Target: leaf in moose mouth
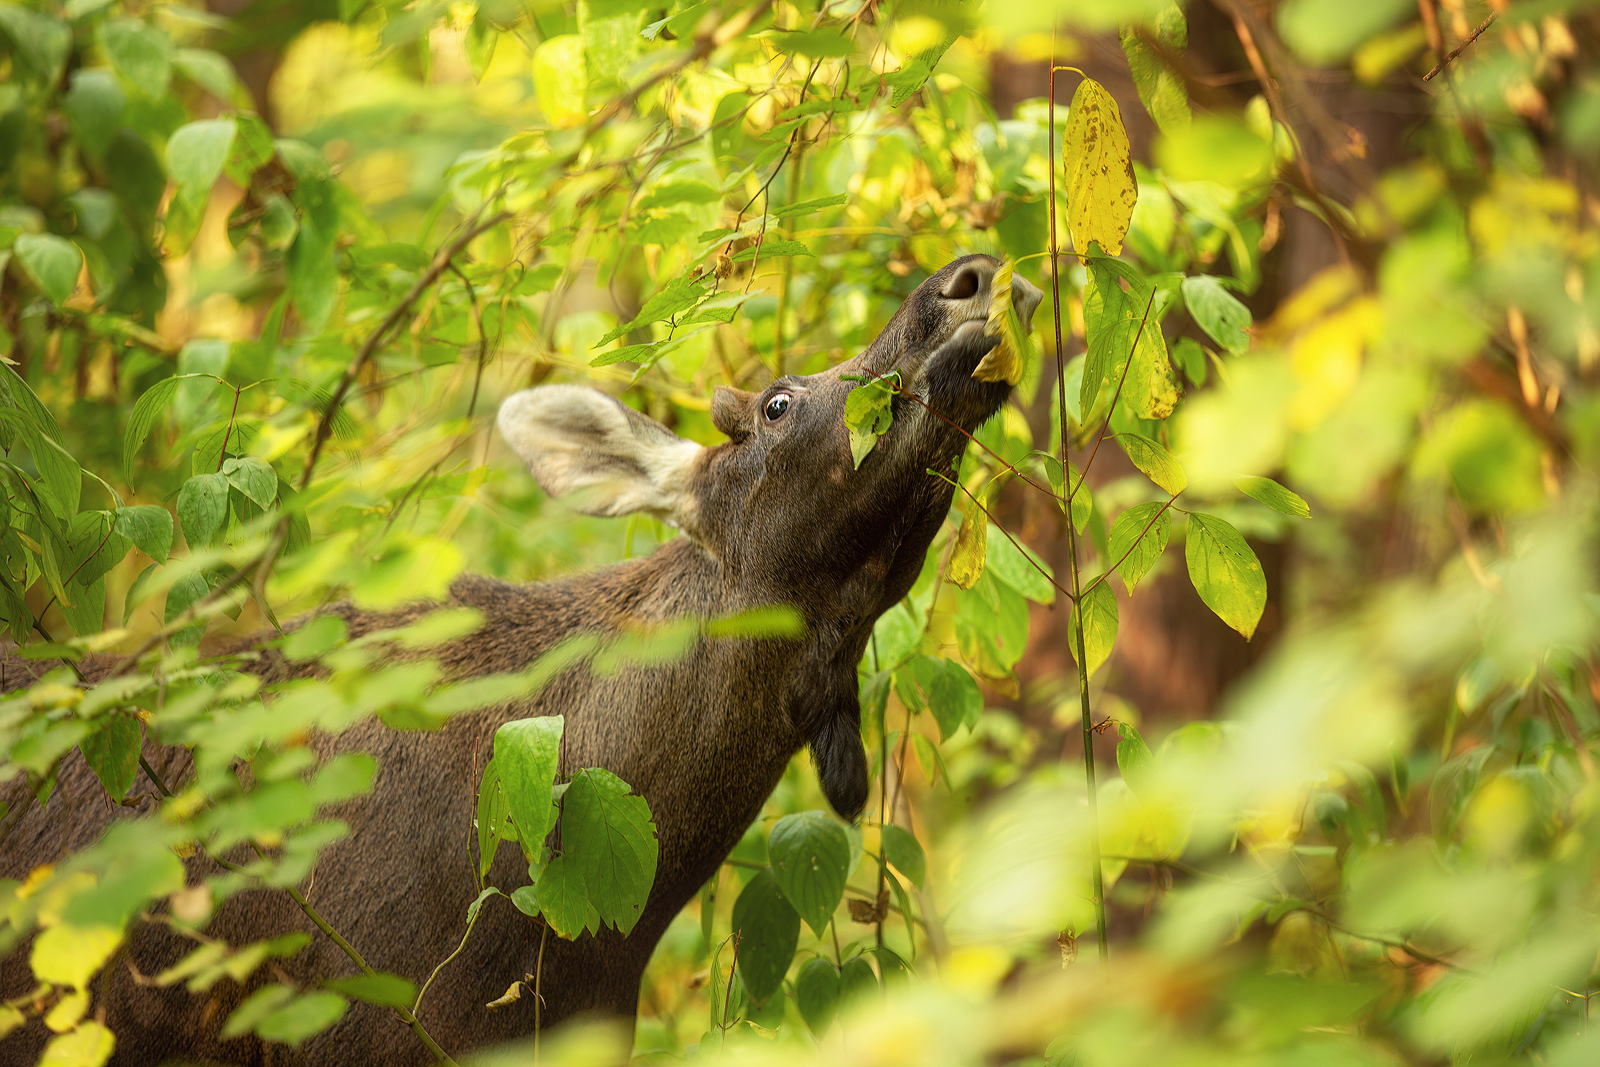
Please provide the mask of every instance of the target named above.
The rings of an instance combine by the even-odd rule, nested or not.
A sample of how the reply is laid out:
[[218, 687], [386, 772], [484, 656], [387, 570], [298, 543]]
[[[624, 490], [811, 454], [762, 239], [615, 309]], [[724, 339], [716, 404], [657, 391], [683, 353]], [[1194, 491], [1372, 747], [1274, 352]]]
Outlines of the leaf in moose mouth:
[[1007, 259], [996, 271], [991, 282], [991, 298], [984, 332], [986, 336], [998, 336], [1000, 343], [986, 354], [971, 374], [972, 379], [989, 382], [1003, 382], [1014, 386], [1021, 380], [1023, 368], [1021, 355], [1025, 337], [1012, 300], [1012, 284], [1015, 263]]

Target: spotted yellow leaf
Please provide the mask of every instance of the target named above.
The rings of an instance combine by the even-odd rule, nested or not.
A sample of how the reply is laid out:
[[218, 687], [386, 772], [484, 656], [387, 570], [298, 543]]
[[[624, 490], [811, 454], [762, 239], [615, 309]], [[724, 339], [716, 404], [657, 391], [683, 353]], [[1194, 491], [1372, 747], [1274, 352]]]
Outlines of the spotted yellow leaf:
[[991, 297], [985, 329], [985, 335], [999, 338], [999, 344], [987, 353], [973, 371], [971, 377], [981, 381], [1017, 384], [1022, 376], [1021, 346], [1023, 342], [1022, 331], [1012, 298], [1012, 285], [1015, 263], [1007, 259], [997, 270], [991, 282]]
[[987, 556], [987, 516], [975, 501], [969, 500], [963, 511], [963, 517], [947, 569], [947, 576], [951, 582], [963, 589], [971, 589], [982, 576]]
[[1119, 256], [1138, 195], [1128, 139], [1116, 102], [1100, 83], [1085, 77], [1074, 94], [1063, 142], [1063, 154], [1069, 230], [1075, 250], [1085, 255], [1091, 241], [1096, 241], [1108, 256]]

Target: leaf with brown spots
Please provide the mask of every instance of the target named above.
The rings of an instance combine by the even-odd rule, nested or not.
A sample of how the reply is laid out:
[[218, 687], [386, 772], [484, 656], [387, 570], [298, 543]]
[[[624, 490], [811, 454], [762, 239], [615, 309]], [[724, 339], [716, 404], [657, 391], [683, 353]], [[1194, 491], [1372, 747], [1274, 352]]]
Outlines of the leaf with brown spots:
[[1075, 250], [1084, 255], [1093, 240], [1111, 257], [1120, 254], [1137, 198], [1137, 182], [1132, 168], [1130, 146], [1117, 104], [1100, 83], [1085, 77], [1074, 94], [1063, 142], [1065, 189], [1068, 202], [1068, 226]]

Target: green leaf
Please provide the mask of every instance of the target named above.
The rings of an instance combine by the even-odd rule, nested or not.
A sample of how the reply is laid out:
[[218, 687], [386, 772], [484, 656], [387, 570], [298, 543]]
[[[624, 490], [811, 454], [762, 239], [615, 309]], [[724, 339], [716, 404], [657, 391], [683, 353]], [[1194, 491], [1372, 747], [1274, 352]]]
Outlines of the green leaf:
[[116, 509], [115, 526], [116, 532], [126, 538], [147, 555], [159, 563], [166, 563], [170, 551], [173, 534], [173, 517], [165, 508], [153, 505], [139, 505]]
[[1080, 389], [1080, 410], [1089, 418], [1104, 386], [1140, 418], [1160, 420], [1171, 414], [1179, 397], [1159, 320], [1162, 309], [1152, 284], [1127, 263], [1098, 254], [1096, 249], [1090, 250], [1083, 304], [1087, 349]]
[[924, 851], [919, 841], [908, 831], [894, 824], [887, 824], [882, 827], [882, 842], [885, 856], [890, 863], [910, 880], [912, 884], [920, 888], [923, 884], [926, 872], [926, 860]]
[[705, 281], [687, 276], [682, 276], [674, 280], [648, 300], [634, 319], [618, 326], [605, 334], [591, 347], [598, 349], [634, 330], [653, 323], [666, 320], [696, 305], [705, 296]]
[[162, 379], [140, 396], [129, 417], [124, 439], [124, 470], [131, 483], [134, 459], [150, 432], [156, 420], [171, 402], [176, 393], [182, 379], [199, 375], [181, 375]]
[[[1111, 654], [1118, 628], [1118, 608], [1114, 592], [1107, 581], [1101, 581], [1084, 594], [1080, 605], [1082, 617], [1086, 620], [1083, 634], [1087, 673], [1090, 678]], [[1080, 611], [1076, 609], [1072, 612], [1069, 650], [1074, 660], [1078, 660], [1078, 626]]]
[[63, 104], [72, 134], [83, 148], [96, 158], [103, 156], [117, 135], [126, 103], [126, 95], [114, 74], [108, 69], [81, 69], [73, 72], [71, 88], [64, 97]]
[[221, 1031], [221, 1038], [227, 1039], [244, 1035], [253, 1031], [259, 1022], [272, 1012], [294, 999], [294, 988], [281, 984], [271, 984], [260, 989], [241, 1004], [230, 1015]]
[[878, 978], [871, 966], [863, 955], [858, 955], [846, 961], [841, 971], [839, 1000], [841, 1005], [848, 1003], [863, 994], [877, 991], [880, 987]]
[[1234, 527], [1220, 518], [1200, 513], [1190, 513], [1185, 551], [1190, 578], [1201, 599], [1226, 623], [1247, 638], [1251, 637], [1263, 613], [1267, 596], [1265, 577], [1257, 557]]
[[113, 715], [79, 742], [79, 747], [87, 763], [99, 779], [113, 801], [121, 801], [133, 784], [137, 776], [143, 728], [137, 719], [123, 715]]
[[192, 122], [175, 131], [167, 143], [166, 159], [169, 174], [181, 193], [191, 197], [198, 197], [208, 193], [222, 172], [234, 140], [237, 126], [230, 117]]
[[1164, 446], [1149, 438], [1133, 433], [1120, 433], [1115, 435], [1131, 462], [1153, 482], [1165, 491], [1174, 496], [1184, 491], [1187, 486], [1187, 477], [1180, 464]]
[[537, 881], [545, 839], [555, 822], [556, 812], [551, 795], [558, 764], [565, 719], [561, 716], [543, 716], [506, 722], [496, 730], [492, 755], [499, 768], [500, 781], [524, 847], [530, 858], [530, 878]]
[[228, 482], [220, 473], [194, 475], [186, 481], [179, 493], [176, 504], [176, 511], [187, 542], [192, 549], [211, 545], [222, 530], [228, 513]]
[[1123, 778], [1136, 793], [1148, 779], [1153, 763], [1153, 756], [1137, 728], [1128, 723], [1119, 721], [1117, 725], [1119, 736], [1116, 752], [1117, 766]]
[[265, 1040], [282, 1043], [297, 1047], [306, 1040], [327, 1029], [342, 1018], [348, 1008], [348, 1002], [336, 993], [325, 991], [316, 991], [299, 996], [265, 1016], [255, 1027], [255, 1032]]
[[1309, 505], [1297, 494], [1270, 478], [1255, 476], [1246, 476], [1236, 479], [1236, 486], [1244, 494], [1277, 511], [1294, 517], [1305, 518], [1311, 515]]
[[1171, 518], [1167, 508], [1162, 502], [1150, 502], [1132, 507], [1123, 512], [1113, 524], [1109, 536], [1108, 552], [1131, 593], [1155, 563], [1166, 547], [1170, 536]]
[[987, 536], [986, 566], [995, 577], [1004, 581], [1030, 600], [1045, 605], [1053, 604], [1056, 593], [1049, 566], [1024, 547], [1020, 548], [997, 526]]
[[900, 382], [898, 371], [883, 378], [854, 384], [846, 399], [844, 416], [854, 465], [857, 470], [874, 448], [879, 438], [891, 428], [893, 420], [892, 401]]
[[108, 1061], [115, 1047], [115, 1037], [111, 1029], [92, 1019], [79, 1022], [74, 1028], [51, 1039], [38, 1062], [39, 1067], [100, 1067]]
[[1149, 34], [1168, 53], [1181, 55], [1187, 45], [1187, 25], [1181, 9], [1175, 4], [1170, 4], [1146, 27], [1124, 26], [1120, 32], [1121, 44], [1140, 99], [1160, 130], [1182, 129], [1191, 122], [1190, 104], [1182, 74], [1167, 65], [1160, 52], [1147, 41], [1144, 34]]
[[532, 60], [532, 79], [540, 109], [551, 125], [558, 127], [576, 126], [587, 118], [585, 99], [588, 87], [588, 75], [582, 38], [574, 33], [548, 37], [534, 49]]
[[241, 86], [232, 65], [225, 56], [213, 50], [187, 47], [177, 49], [173, 55], [173, 65], [188, 79], [205, 90], [224, 104], [240, 103], [249, 99]]
[[558, 855], [551, 859], [539, 876], [536, 894], [540, 912], [559, 936], [572, 940], [584, 931], [590, 906], [588, 891], [583, 874], [577, 864], [568, 855]]
[[651, 354], [661, 347], [666, 342], [650, 342], [626, 346], [603, 352], [588, 363], [592, 367], [604, 367], [627, 361], [642, 363], [652, 362]]
[[[164, 611], [164, 624], [170, 625], [194, 604], [207, 594], [209, 590], [204, 578], [198, 574], [190, 574], [176, 581], [169, 589], [166, 597]], [[180, 645], [197, 643], [204, 632], [205, 622], [196, 622], [171, 636], [171, 643]]]
[[127, 626], [135, 609], [150, 595], [150, 587], [161, 565], [157, 563], [151, 563], [137, 576], [129, 588], [124, 600], [123, 627]]
[[1285, 42], [1305, 59], [1318, 66], [1334, 65], [1344, 60], [1362, 44], [1408, 14], [1415, 16], [1415, 5], [1406, 0], [1365, 0], [1357, 5], [1338, 0], [1288, 0], [1276, 11], [1276, 25]]
[[1129, 142], [1118, 107], [1113, 97], [1095, 79], [1083, 78], [1074, 94], [1063, 139], [1064, 189], [1068, 204], [1067, 225], [1075, 248], [1081, 256], [1089, 251], [1091, 242], [1097, 243], [1109, 256], [1119, 255], [1139, 193], [1132, 165]]
[[24, 233], [17, 236], [12, 248], [15, 257], [49, 300], [59, 308], [74, 292], [83, 263], [82, 254], [74, 243], [57, 235]]
[[500, 781], [499, 767], [492, 757], [483, 769], [478, 792], [476, 830], [479, 849], [479, 878], [488, 878], [500, 842], [509, 826], [510, 808]]
[[15, 55], [35, 80], [45, 83], [55, 83], [71, 49], [72, 35], [70, 27], [59, 19], [10, 3], [0, 4], [0, 28], [13, 42]]
[[810, 199], [774, 209], [771, 213], [775, 218], [784, 219], [808, 215], [828, 207], [842, 206], [848, 202], [848, 194], [838, 194], [836, 195]]
[[238, 489], [244, 496], [263, 508], [270, 506], [277, 497], [278, 487], [278, 478], [271, 466], [256, 457], [229, 458], [223, 463], [221, 472], [229, 484]]
[[[271, 130], [256, 116], [246, 113], [241, 113], [234, 117], [235, 130], [224, 172], [231, 181], [243, 188], [249, 188], [251, 178], [256, 171], [274, 158], [276, 150]], [[278, 195], [279, 202], [284, 199]]]
[[416, 988], [412, 981], [384, 971], [348, 978], [323, 982], [326, 987], [351, 998], [384, 1007], [409, 1010], [416, 1000]]
[[801, 922], [799, 914], [785, 897], [772, 870], [768, 867], [758, 872], [744, 888], [733, 906], [732, 928], [737, 937], [737, 969], [748, 991], [756, 1001], [764, 1001], [780, 988], [797, 948]]
[[118, 75], [144, 96], [153, 100], [166, 95], [171, 75], [171, 45], [165, 34], [137, 19], [113, 19], [102, 24], [99, 31], [99, 40]]
[[613, 925], [626, 936], [641, 917], [654, 881], [660, 850], [648, 803], [620, 778], [605, 769], [589, 768], [576, 773], [562, 800], [562, 847], [582, 873], [590, 899], [602, 922]]
[[840, 996], [840, 971], [831, 961], [818, 957], [809, 961], [799, 969], [795, 982], [796, 998], [801, 1015], [810, 1030], [819, 1038], [827, 1032], [835, 1016]]
[[1227, 351], [1237, 354], [1246, 351], [1250, 344], [1249, 329], [1253, 322], [1251, 312], [1228, 291], [1217, 277], [1210, 275], [1199, 275], [1184, 278], [1181, 288], [1188, 309], [1197, 324], [1214, 340]]
[[759, 258], [764, 259], [783, 257], [802, 256], [814, 257], [814, 253], [802, 242], [794, 240], [767, 238], [758, 245], [753, 245], [733, 255], [731, 259], [735, 262], [744, 262]]
[[912, 674], [926, 695], [929, 710], [938, 724], [942, 740], [946, 740], [964, 725], [970, 728], [977, 724], [983, 709], [982, 695], [974, 679], [961, 665], [950, 660], [918, 655], [911, 660]]
[[821, 936], [842, 898], [851, 854], [849, 839], [842, 825], [822, 811], [807, 811], [786, 816], [777, 822], [770, 834], [768, 850], [772, 870], [785, 896], [816, 934]]
[[[1076, 467], [1069, 464], [1066, 470], [1070, 472], [1071, 484], [1071, 519], [1075, 531], [1081, 535], [1086, 527], [1093, 511], [1093, 498], [1091, 490], [1084, 482]], [[1044, 469], [1058, 507], [1064, 514], [1067, 510], [1069, 486], [1063, 476], [1063, 467], [1059, 459], [1039, 451], [1037, 455]]]

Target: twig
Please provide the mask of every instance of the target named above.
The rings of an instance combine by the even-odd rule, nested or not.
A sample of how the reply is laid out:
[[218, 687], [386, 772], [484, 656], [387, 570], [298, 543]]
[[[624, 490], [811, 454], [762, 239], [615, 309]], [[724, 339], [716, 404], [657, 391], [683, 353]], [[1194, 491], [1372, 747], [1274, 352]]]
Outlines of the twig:
[[1499, 12], [1491, 12], [1488, 16], [1466, 39], [1463, 43], [1444, 56], [1438, 64], [1423, 76], [1424, 81], [1430, 81], [1439, 74], [1467, 48], [1473, 44], [1496, 20]]
[[392, 331], [408, 313], [411, 306], [449, 268], [454, 257], [480, 234], [511, 217], [511, 212], [501, 211], [486, 220], [480, 217], [490, 201], [486, 199], [473, 218], [456, 238], [438, 251], [429, 267], [418, 277], [410, 289], [367, 339], [346, 368], [325, 407], [303, 469], [299, 489], [302, 493], [308, 488], [323, 445], [331, 432], [332, 422], [354, 380]]
[[983, 503], [960, 482], [930, 468], [928, 472], [961, 490], [1007, 538], [1040, 574], [1044, 576], [1056, 590], [1071, 601], [1076, 602], [1078, 597], [1059, 584], [1049, 572], [1029, 554], [1004, 526], [995, 521], [992, 514]]
[[414, 1016], [418, 1016], [423, 998], [437, 977], [447, 965], [461, 954], [488, 900], [484, 899], [473, 913], [461, 940], [456, 949], [439, 964], [434, 969], [419, 991], [410, 1012]]

